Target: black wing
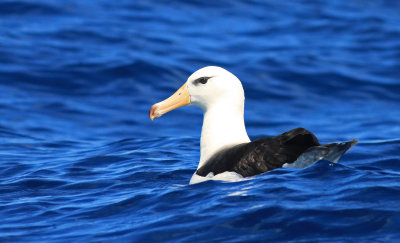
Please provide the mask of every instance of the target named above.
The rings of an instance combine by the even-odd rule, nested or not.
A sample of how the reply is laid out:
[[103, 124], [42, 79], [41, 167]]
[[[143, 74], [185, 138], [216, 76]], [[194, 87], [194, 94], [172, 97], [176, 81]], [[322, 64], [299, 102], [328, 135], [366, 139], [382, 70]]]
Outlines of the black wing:
[[200, 168], [195, 172], [201, 176], [205, 176], [211, 172], [215, 175], [227, 171], [233, 171], [245, 177], [259, 174], [274, 169], [282, 167], [286, 163], [293, 163], [303, 152], [312, 147], [320, 145], [316, 137], [310, 132], [303, 128], [296, 128], [275, 137], [258, 139], [249, 143], [240, 144], [228, 149], [221, 151], [214, 155]]

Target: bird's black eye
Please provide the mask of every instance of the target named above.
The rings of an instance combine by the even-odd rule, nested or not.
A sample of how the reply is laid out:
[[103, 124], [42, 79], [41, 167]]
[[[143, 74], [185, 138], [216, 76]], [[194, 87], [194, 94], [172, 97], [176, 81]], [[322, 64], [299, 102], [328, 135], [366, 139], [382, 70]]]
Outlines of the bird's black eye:
[[193, 82], [196, 84], [201, 83], [202, 84], [206, 84], [207, 82], [211, 77], [201, 77], [197, 79]]

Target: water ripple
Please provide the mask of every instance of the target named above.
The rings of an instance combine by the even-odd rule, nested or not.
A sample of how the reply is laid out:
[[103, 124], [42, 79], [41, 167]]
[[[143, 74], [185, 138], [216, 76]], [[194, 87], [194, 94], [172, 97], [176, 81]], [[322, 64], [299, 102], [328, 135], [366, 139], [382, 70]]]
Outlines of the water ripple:
[[[399, 216], [400, 134], [399, 84], [400, 52], [399, 3], [395, 1], [257, 1], [178, 1], [174, 2], [136, 1], [79, 1], [57, 2], [46, 0], [8, 0], [0, 3], [1, 24], [0, 29], [0, 161], [0, 242], [114, 241], [204, 242], [206, 238], [225, 242], [283, 241], [288, 242], [396, 242], [400, 237], [398, 229]], [[148, 112], [151, 105], [167, 97], [184, 83], [191, 72], [206, 65], [218, 65], [228, 69], [241, 79], [246, 93], [245, 120], [250, 137], [273, 136], [295, 127], [304, 127], [315, 133], [322, 143], [359, 139], [360, 143], [345, 154], [339, 164], [323, 161], [302, 170], [279, 169], [236, 183], [209, 181], [194, 185], [187, 185], [199, 161], [199, 141], [202, 119], [200, 110], [190, 107], [174, 111], [156, 121], [149, 121]]]

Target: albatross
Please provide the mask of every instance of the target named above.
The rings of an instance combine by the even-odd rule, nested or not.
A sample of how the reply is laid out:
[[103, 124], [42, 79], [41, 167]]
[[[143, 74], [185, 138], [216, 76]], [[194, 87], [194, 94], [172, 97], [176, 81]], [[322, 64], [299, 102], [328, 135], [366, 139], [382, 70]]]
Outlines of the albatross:
[[225, 175], [229, 178], [233, 174], [240, 178], [254, 176], [278, 168], [286, 167], [303, 168], [321, 160], [327, 160], [336, 163], [345, 152], [358, 142], [356, 139], [341, 143], [333, 143], [321, 145], [314, 134], [303, 128], [296, 128], [274, 137], [267, 137], [251, 141], [246, 131], [244, 119], [244, 91], [240, 80], [230, 72], [220, 67], [210, 66], [198, 70], [189, 77], [184, 85], [168, 98], [152, 106], [149, 112], [150, 119], [153, 120], [170, 111], [186, 105], [193, 105], [198, 107], [204, 112], [201, 136], [200, 160], [197, 168], [189, 183], [197, 183], [214, 177]]

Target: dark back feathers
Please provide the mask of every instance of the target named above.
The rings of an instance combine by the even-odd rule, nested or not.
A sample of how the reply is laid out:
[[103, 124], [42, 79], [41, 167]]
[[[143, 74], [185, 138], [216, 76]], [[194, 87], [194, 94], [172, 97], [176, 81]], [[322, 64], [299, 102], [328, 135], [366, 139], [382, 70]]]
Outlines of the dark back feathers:
[[197, 175], [204, 176], [211, 172], [215, 175], [227, 171], [233, 171], [240, 174], [245, 177], [263, 173], [273, 169], [282, 167], [283, 164], [288, 163], [292, 163], [304, 152], [311, 147], [320, 145], [316, 137], [310, 132], [303, 128], [296, 128], [275, 137], [258, 139], [249, 143], [241, 144], [235, 146], [221, 151], [212, 156], [203, 166], [196, 171]]

